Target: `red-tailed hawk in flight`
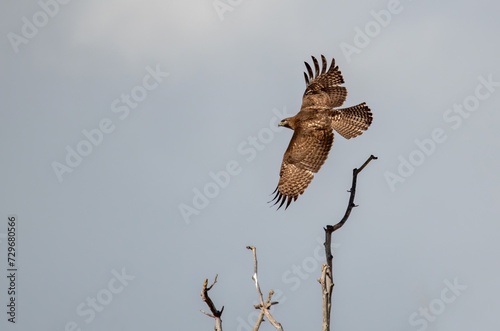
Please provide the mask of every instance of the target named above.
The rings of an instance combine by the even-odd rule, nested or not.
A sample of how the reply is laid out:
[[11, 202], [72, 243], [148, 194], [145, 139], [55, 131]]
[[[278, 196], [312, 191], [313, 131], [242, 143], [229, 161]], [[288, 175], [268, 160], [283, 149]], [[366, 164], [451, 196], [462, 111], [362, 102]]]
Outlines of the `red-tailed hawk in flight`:
[[332, 146], [334, 138], [333, 129], [347, 139], [353, 138], [363, 133], [370, 125], [372, 121], [372, 113], [368, 106], [364, 103], [349, 108], [333, 109], [343, 104], [347, 95], [346, 87], [339, 86], [345, 82], [333, 58], [330, 67], [327, 71], [327, 60], [321, 55], [322, 62], [321, 73], [317, 59], [312, 57], [315, 73], [307, 62], [305, 62], [308, 74], [304, 73], [306, 86], [300, 111], [293, 117], [283, 119], [278, 125], [295, 130], [284, 156], [281, 167], [279, 183], [273, 194], [276, 193], [272, 201], [276, 200], [274, 204], [280, 203], [278, 209], [286, 202], [285, 209], [303, 193], [313, 179], [314, 175], [324, 163]]

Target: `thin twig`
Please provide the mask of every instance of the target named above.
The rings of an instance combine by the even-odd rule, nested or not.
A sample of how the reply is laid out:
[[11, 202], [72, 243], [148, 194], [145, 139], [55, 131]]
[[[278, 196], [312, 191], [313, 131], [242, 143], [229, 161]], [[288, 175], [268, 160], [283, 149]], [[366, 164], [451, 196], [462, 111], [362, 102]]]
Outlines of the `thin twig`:
[[201, 294], [202, 299], [208, 306], [210, 308], [211, 314], [201, 310], [202, 313], [210, 317], [215, 319], [215, 325], [214, 330], [217, 331], [222, 331], [222, 323], [221, 316], [223, 312], [224, 308], [224, 306], [223, 305], [220, 311], [216, 309], [215, 305], [209, 296], [208, 293], [210, 291], [217, 281], [218, 275], [216, 275], [212, 284], [208, 287], [208, 279], [205, 279], [202, 289]]
[[333, 232], [341, 228], [345, 223], [349, 217], [351, 212], [354, 207], [358, 207], [354, 203], [355, 194], [356, 192], [357, 176], [368, 164], [371, 160], [375, 160], [378, 158], [372, 155], [364, 162], [364, 163], [358, 170], [357, 168], [353, 169], [353, 174], [352, 185], [350, 191], [350, 196], [347, 208], [345, 213], [342, 219], [336, 224], [334, 226], [328, 225], [327, 228], [332, 227], [331, 231], [332, 232]]

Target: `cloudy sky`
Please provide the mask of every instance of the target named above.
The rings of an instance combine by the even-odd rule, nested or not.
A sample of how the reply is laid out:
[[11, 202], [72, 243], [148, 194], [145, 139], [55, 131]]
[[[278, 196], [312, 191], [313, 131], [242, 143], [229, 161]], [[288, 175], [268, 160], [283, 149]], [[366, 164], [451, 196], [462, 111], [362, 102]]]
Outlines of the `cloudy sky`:
[[[0, 236], [0, 330], [211, 330], [214, 322], [199, 311], [208, 309], [199, 296], [203, 280], [220, 275], [211, 295], [217, 307], [225, 306], [223, 321], [225, 330], [250, 331], [257, 297], [252, 281], [252, 255], [244, 246], [253, 245], [258, 249], [261, 285], [264, 292], [274, 288], [279, 305], [273, 308], [274, 316], [288, 330], [319, 330], [321, 326], [321, 293], [317, 281], [323, 261], [323, 226], [338, 222], [345, 211], [353, 168], [360, 166], [371, 153], [379, 157], [359, 175], [357, 205], [345, 227], [335, 234], [333, 330], [498, 330], [500, 298], [498, 254], [500, 250], [500, 184], [499, 165], [500, 54], [498, 4], [492, 1], [383, 0], [379, 1], [261, 1], [257, 0], [153, 1], [83, 1], [45, 0], [3, 3], [1, 12], [0, 165], [1, 173]], [[269, 207], [268, 201], [277, 184], [281, 159], [293, 131], [276, 127], [279, 120], [297, 113], [304, 89], [303, 62], [322, 55], [335, 59], [344, 76], [349, 93], [345, 106], [368, 102], [375, 119], [367, 133], [348, 141], [337, 135], [329, 158], [303, 196], [285, 211]], [[9, 295], [8, 218], [16, 217], [15, 295]], [[10, 299], [15, 300], [15, 324], [9, 321]]]

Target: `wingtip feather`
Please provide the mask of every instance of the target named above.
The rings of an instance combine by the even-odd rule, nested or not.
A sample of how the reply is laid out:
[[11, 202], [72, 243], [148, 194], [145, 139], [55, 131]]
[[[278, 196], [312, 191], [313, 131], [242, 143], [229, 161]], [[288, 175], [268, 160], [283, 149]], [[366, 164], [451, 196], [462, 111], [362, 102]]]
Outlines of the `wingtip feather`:
[[313, 76], [313, 72], [311, 66], [306, 62], [304, 62], [306, 67], [309, 74], [309, 78], [311, 79], [315, 76]]
[[316, 78], [319, 74], [320, 73], [319, 68], [319, 64], [317, 60], [314, 56], [311, 56], [312, 58], [315, 69], [315, 76]]

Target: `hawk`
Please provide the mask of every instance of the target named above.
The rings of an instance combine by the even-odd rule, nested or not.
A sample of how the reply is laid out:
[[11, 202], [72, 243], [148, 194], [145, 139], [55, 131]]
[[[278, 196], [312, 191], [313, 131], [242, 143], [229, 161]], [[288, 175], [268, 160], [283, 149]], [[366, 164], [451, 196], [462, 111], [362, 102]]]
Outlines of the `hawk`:
[[274, 197], [270, 202], [275, 201], [274, 205], [279, 203], [278, 210], [286, 203], [285, 209], [303, 193], [326, 160], [334, 140], [333, 129], [347, 140], [362, 134], [372, 124], [372, 114], [370, 108], [364, 103], [347, 108], [335, 109], [343, 104], [347, 96], [347, 89], [340, 85], [344, 83], [343, 77], [333, 59], [328, 71], [326, 58], [321, 54], [322, 66], [321, 69], [317, 59], [312, 55], [315, 73], [308, 63], [304, 62], [308, 72], [304, 74], [306, 86], [300, 110], [295, 116], [283, 119], [278, 125], [294, 130], [292, 138], [284, 155], [281, 167], [279, 183], [273, 194], [276, 193]]

